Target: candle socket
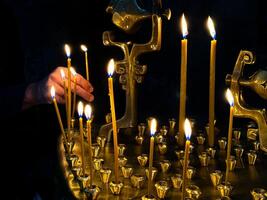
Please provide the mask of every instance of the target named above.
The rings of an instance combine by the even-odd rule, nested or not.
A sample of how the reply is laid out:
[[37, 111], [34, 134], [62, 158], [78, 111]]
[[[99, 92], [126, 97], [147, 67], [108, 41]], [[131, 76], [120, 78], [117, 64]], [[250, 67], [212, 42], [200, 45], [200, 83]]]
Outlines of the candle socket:
[[227, 139], [223, 137], [224, 138], [219, 139], [218, 142], [218, 143], [220, 150], [225, 150], [227, 143]]
[[119, 144], [118, 147], [118, 156], [122, 157], [122, 155], [123, 157], [126, 149], [126, 145], [124, 144]]
[[146, 127], [145, 123], [142, 123], [138, 124], [138, 136], [142, 136], [143, 138], [145, 131]]
[[93, 166], [96, 171], [98, 171], [102, 169], [103, 164], [104, 160], [101, 158], [95, 158], [93, 161]]
[[[179, 161], [182, 167], [184, 167], [184, 158], [181, 158]], [[187, 165], [191, 164], [190, 163], [190, 160], [188, 158]]]
[[205, 138], [203, 134], [199, 134], [197, 137], [197, 141], [199, 145], [203, 145], [205, 141]]
[[71, 154], [66, 156], [66, 161], [67, 159], [68, 164], [71, 168], [77, 166], [77, 165], [79, 158], [78, 156], [74, 154]]
[[100, 176], [102, 183], [106, 184], [107, 183], [108, 183], [110, 178], [111, 172], [112, 171], [108, 168], [103, 168], [101, 169], [100, 170]]
[[76, 121], [73, 117], [71, 120], [71, 128], [74, 129], [76, 124]]
[[[156, 176], [158, 173], [158, 169], [154, 167], [152, 167], [152, 170], [151, 181], [154, 181]], [[145, 173], [148, 180], [149, 178], [149, 169], [147, 169], [149, 168], [145, 169]]]
[[238, 142], [241, 136], [241, 130], [239, 129], [234, 129], [233, 132], [234, 137]]
[[71, 140], [70, 138], [68, 142], [67, 140], [64, 144], [66, 145], [64, 145], [66, 149], [65, 148], [66, 153], [73, 154], [73, 150], [75, 143], [75, 142], [72, 137]]
[[169, 189], [169, 187], [167, 181], [162, 180], [157, 182], [156, 182], [155, 186], [157, 194], [157, 195], [160, 199], [164, 199], [166, 196]]
[[205, 167], [209, 165], [210, 157], [207, 152], [203, 152], [197, 157], [199, 157], [200, 163], [202, 167]]
[[160, 129], [160, 134], [164, 136], [167, 136], [168, 131], [168, 127], [164, 125], [164, 127], [163, 125]]
[[138, 145], [142, 145], [143, 141], [144, 141], [144, 137], [142, 136], [135, 136], [135, 140]]
[[265, 189], [261, 188], [253, 188], [250, 192], [250, 193], [252, 196], [253, 200], [265, 200], [267, 197], [267, 191]]
[[221, 197], [228, 196], [230, 196], [231, 193], [233, 188], [230, 183], [230, 182], [224, 182], [220, 183], [217, 187], [217, 191], [218, 190]]
[[183, 182], [182, 175], [180, 174], [176, 174], [172, 176], [171, 177], [172, 184], [175, 189], [181, 189], [182, 184]]
[[88, 195], [90, 198], [90, 199], [94, 200], [98, 199], [98, 197], [101, 191], [101, 188], [97, 187], [99, 186], [93, 185], [85, 189], [85, 191]]
[[155, 136], [155, 142], [156, 144], [160, 144], [165, 143], [165, 139], [163, 135], [159, 134]]
[[124, 178], [130, 178], [132, 176], [133, 172], [133, 167], [132, 167], [128, 165], [127, 165], [125, 166], [124, 166], [121, 168], [122, 172]]
[[80, 187], [81, 192], [82, 191], [87, 191], [85, 190], [89, 187], [90, 183], [90, 176], [88, 175], [84, 175], [86, 176], [78, 176], [78, 183]]
[[167, 143], [159, 143], [158, 146], [159, 152], [162, 156], [163, 155], [166, 153], [168, 148], [167, 147]]
[[214, 187], [218, 187], [216, 186], [219, 185], [221, 182], [223, 175], [223, 174], [220, 170], [216, 170], [211, 173], [210, 174], [211, 181]]
[[160, 161], [160, 165], [161, 167], [162, 173], [166, 173], [169, 169], [171, 166], [171, 162], [168, 160], [162, 160], [164, 161]]
[[257, 155], [256, 151], [252, 150], [251, 150], [247, 153], [248, 159], [249, 166], [250, 165], [255, 165], [256, 159], [257, 159]]
[[175, 141], [176, 141], [178, 145], [179, 143], [179, 138], [180, 134], [178, 133], [173, 137], [175, 137]]
[[148, 159], [148, 155], [147, 154], [143, 154], [137, 157], [138, 162], [142, 168], [143, 167], [147, 164]]
[[99, 156], [100, 151], [100, 147], [97, 143], [93, 143], [91, 146], [92, 151], [92, 155], [95, 159], [96, 158]]
[[99, 148], [104, 148], [106, 143], [106, 137], [104, 136], [98, 136], [96, 140], [98, 145], [101, 147]]
[[136, 175], [132, 175], [130, 179], [133, 186], [133, 187], [138, 188], [138, 189], [143, 188], [145, 182], [145, 178], [144, 176], [139, 174], [134, 174]]
[[170, 129], [174, 130], [172, 129], [174, 129], [176, 124], [176, 120], [174, 118], [170, 118], [172, 119], [169, 119], [169, 125]]
[[74, 177], [75, 181], [79, 180], [78, 179], [78, 176], [79, 178], [82, 174], [82, 167], [80, 166], [74, 166], [76, 167], [72, 167], [71, 170], [72, 173]]
[[105, 116], [105, 120], [107, 124], [112, 122], [112, 118], [111, 113], [107, 113]]
[[118, 159], [119, 167], [122, 167], [126, 165], [128, 160], [127, 159], [126, 157], [122, 156], [121, 155]]
[[234, 148], [235, 154], [237, 158], [241, 158], [243, 154], [244, 150], [241, 146], [236, 146], [238, 147]]
[[211, 158], [214, 159], [216, 153], [216, 149], [212, 147], [210, 147], [206, 149], [206, 151]]
[[157, 198], [155, 196], [146, 194], [147, 195], [142, 196], [141, 200], [157, 200]]
[[190, 180], [194, 177], [196, 170], [197, 169], [192, 166], [188, 166], [187, 168], [186, 175], [187, 179]]
[[116, 183], [112, 181], [111, 183], [110, 181], [109, 187], [112, 193], [112, 194], [117, 195], [119, 195], [120, 194], [123, 187], [123, 183], [122, 182]]
[[[235, 156], [230, 156], [229, 160], [230, 165], [229, 163], [229, 171], [233, 171], [235, 169], [237, 161], [236, 162]], [[226, 160], [225, 159], [226, 165], [227, 167], [227, 162], [229, 161]]]
[[260, 142], [258, 141], [254, 141], [253, 144], [253, 149], [256, 151], [258, 151], [260, 146]]
[[185, 154], [184, 150], [177, 150], [179, 151], [175, 151], [176, 157], [177, 155], [178, 160], [180, 160], [184, 158], [184, 152]]
[[191, 186], [187, 186], [186, 189], [187, 196], [190, 198], [197, 199], [201, 196], [202, 193], [199, 187], [195, 185], [189, 185]]

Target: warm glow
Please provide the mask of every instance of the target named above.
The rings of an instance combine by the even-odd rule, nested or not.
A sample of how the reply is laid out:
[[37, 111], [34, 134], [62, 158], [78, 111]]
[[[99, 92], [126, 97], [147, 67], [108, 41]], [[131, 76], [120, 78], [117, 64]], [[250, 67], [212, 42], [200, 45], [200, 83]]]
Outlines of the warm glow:
[[186, 20], [184, 15], [183, 13], [181, 20], [182, 34], [185, 39], [188, 34], [188, 29]]
[[70, 67], [71, 74], [74, 76], [76, 76], [77, 73], [76, 72], [74, 68], [72, 67]]
[[63, 69], [60, 70], [62, 80], [65, 80], [65, 74]]
[[111, 59], [108, 64], [108, 75], [111, 76], [113, 75], [115, 67], [115, 64], [114, 59]]
[[214, 24], [210, 16], [208, 18], [207, 25], [210, 32], [211, 37], [214, 39], [215, 39], [216, 33], [215, 29]]
[[70, 49], [69, 45], [65, 44], [65, 50], [67, 57], [70, 57]]
[[85, 45], [81, 45], [81, 47], [82, 51], [87, 52], [87, 47]]
[[190, 121], [186, 118], [184, 123], [184, 127], [185, 135], [187, 140], [190, 140], [191, 135], [192, 131]]
[[231, 106], [235, 105], [234, 104], [234, 98], [230, 89], [228, 88], [226, 92], [226, 98], [230, 105]]
[[83, 103], [80, 101], [78, 104], [78, 113], [79, 117], [82, 117], [83, 113]]
[[151, 121], [151, 124], [150, 131], [152, 137], [155, 133], [157, 128], [157, 122], [155, 118], [154, 117]]
[[92, 108], [88, 103], [85, 107], [85, 112], [84, 110], [86, 118], [88, 120], [92, 119], [91, 118], [92, 112]]
[[52, 99], [56, 98], [55, 97], [55, 90], [54, 86], [52, 86], [50, 91]]

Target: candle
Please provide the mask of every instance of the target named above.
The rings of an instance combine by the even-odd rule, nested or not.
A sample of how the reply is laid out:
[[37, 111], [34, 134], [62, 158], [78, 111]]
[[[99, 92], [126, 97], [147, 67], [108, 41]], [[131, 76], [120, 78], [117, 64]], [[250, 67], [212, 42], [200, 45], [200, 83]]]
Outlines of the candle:
[[114, 61], [115, 60], [111, 59], [108, 64], [108, 76], [109, 74], [108, 81], [109, 94], [110, 100], [111, 112], [112, 120], [113, 134], [114, 152], [114, 169], [115, 179], [115, 183], [118, 183], [118, 149], [117, 132], [117, 126], [115, 108], [114, 97], [113, 84], [113, 80], [112, 76], [114, 71], [115, 65]]
[[80, 102], [78, 104], [78, 110], [79, 120], [80, 134], [81, 150], [81, 156], [82, 166], [83, 176], [85, 176], [85, 164], [84, 149], [84, 138], [83, 131], [84, 133], [83, 126], [83, 104], [84, 103]]
[[90, 171], [90, 185], [92, 188], [93, 172], [93, 168], [92, 153], [92, 149], [91, 145], [92, 147], [91, 134], [91, 119], [92, 109], [90, 105], [88, 103], [85, 107], [85, 114], [87, 121], [87, 137], [89, 149], [89, 155]]
[[150, 131], [151, 135], [150, 139], [150, 143], [149, 160], [149, 168], [148, 185], [148, 194], [150, 197], [152, 190], [152, 174], [153, 160], [154, 144], [154, 135], [156, 131], [157, 123], [156, 119], [153, 118], [151, 121]]
[[51, 95], [51, 97], [53, 101], [57, 116], [61, 131], [65, 141], [66, 143], [66, 138], [63, 125], [61, 118], [61, 117], [57, 104], [55, 96], [55, 90], [54, 86], [52, 86], [50, 91]]
[[188, 34], [186, 19], [183, 13], [181, 21], [183, 38], [181, 41], [181, 63], [180, 82], [180, 100], [179, 119], [179, 131], [180, 135], [179, 140], [179, 144], [181, 147], [184, 143], [184, 135], [183, 124], [185, 119], [186, 107], [186, 92], [187, 72], [187, 41], [186, 37]]
[[71, 70], [70, 72], [71, 64], [70, 52], [70, 48], [66, 43], [65, 45], [65, 49], [67, 57], [67, 61], [68, 73], [68, 102], [67, 123], [68, 133], [68, 137], [70, 137], [70, 133], [71, 119]]
[[232, 94], [230, 89], [227, 89], [226, 93], [226, 97], [229, 103], [230, 107], [229, 120], [228, 137], [227, 151], [226, 166], [226, 171], [225, 182], [228, 182], [230, 167], [230, 157], [231, 153], [232, 137], [232, 133], [233, 119], [234, 103], [234, 98]]
[[215, 106], [215, 73], [216, 53], [216, 46], [217, 42], [215, 38], [216, 34], [213, 22], [211, 18], [209, 16], [208, 19], [207, 23], [210, 33], [210, 34], [213, 39], [211, 40], [210, 51], [210, 66], [209, 93], [209, 124], [208, 143], [210, 147], [213, 147], [214, 145], [214, 120], [215, 110], [214, 112]]
[[184, 125], [184, 129], [186, 137], [185, 150], [184, 158], [183, 169], [183, 177], [182, 194], [182, 200], [186, 199], [185, 198], [186, 179], [186, 175], [187, 171], [189, 157], [190, 141], [191, 134], [192, 130], [191, 128], [190, 121], [187, 119], [185, 119]]
[[74, 85], [73, 100], [72, 115], [71, 116], [72, 120], [74, 118], [74, 114], [76, 102], [76, 89], [77, 77], [76, 79], [77, 75], [76, 77], [77, 74], [74, 68], [72, 67], [71, 68], [70, 67], [71, 73], [74, 78]]
[[66, 115], [68, 116], [67, 112], [68, 110], [68, 101], [67, 96], [66, 81], [65, 74], [63, 69], [60, 70], [61, 74], [61, 77], [63, 82], [64, 92], [65, 103]]
[[86, 78], [88, 82], [89, 80], [89, 71], [88, 62], [87, 47], [85, 45], [81, 45], [82, 52], [83, 50], [85, 54], [85, 59], [86, 73]]

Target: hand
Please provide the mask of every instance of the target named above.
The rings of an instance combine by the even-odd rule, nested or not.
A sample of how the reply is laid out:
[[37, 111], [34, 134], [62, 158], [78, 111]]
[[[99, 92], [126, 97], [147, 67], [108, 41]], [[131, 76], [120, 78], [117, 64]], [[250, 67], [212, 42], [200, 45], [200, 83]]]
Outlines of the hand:
[[[23, 106], [23, 110], [33, 105], [45, 103], [50, 103], [51, 101], [51, 95], [50, 90], [52, 86], [54, 86], [56, 91], [56, 98], [57, 102], [62, 104], [65, 103], [64, 92], [64, 87], [60, 71], [63, 70], [66, 76], [66, 88], [68, 85], [68, 71], [66, 67], [57, 67], [56, 69], [45, 78], [39, 82], [30, 84], [27, 88], [25, 94]], [[90, 102], [94, 100], [94, 96], [92, 95], [93, 89], [92, 85], [85, 79], [79, 74], [77, 72], [76, 79], [76, 94], [86, 100]], [[71, 90], [74, 91], [74, 79], [72, 75], [71, 78]]]

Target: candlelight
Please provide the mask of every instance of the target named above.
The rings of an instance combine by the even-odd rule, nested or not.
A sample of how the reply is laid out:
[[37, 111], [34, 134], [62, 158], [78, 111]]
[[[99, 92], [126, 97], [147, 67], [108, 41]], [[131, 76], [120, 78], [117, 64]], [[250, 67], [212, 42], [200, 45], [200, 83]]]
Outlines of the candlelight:
[[183, 13], [181, 20], [181, 22], [182, 34], [185, 39], [188, 34], [188, 29], [186, 20], [184, 14]]
[[115, 67], [115, 64], [114, 59], [111, 59], [108, 64], [108, 75], [111, 76], [113, 75]]
[[80, 101], [78, 104], [78, 113], [79, 117], [82, 117], [83, 113], [83, 103]]
[[88, 103], [85, 107], [85, 108], [84, 112], [87, 120], [90, 120], [91, 118], [92, 112], [92, 108]]
[[184, 129], [187, 141], [188, 140], [190, 140], [191, 135], [192, 131], [190, 122], [186, 117], [184, 124]]
[[227, 100], [231, 107], [232, 106], [234, 105], [234, 98], [230, 89], [228, 88], [225, 95]]
[[84, 45], [79, 46], [81, 47], [82, 51], [87, 52], [88, 49], [86, 49], [88, 48]]
[[65, 51], [68, 58], [70, 57], [70, 49], [69, 45], [65, 44]]
[[213, 21], [209, 15], [207, 22], [207, 25], [210, 32], [211, 37], [214, 39], [215, 39], [216, 35], [216, 33]]
[[54, 86], [52, 86], [50, 91], [51, 95], [51, 98], [54, 99], [55, 97], [55, 90]]
[[151, 126], [150, 131], [152, 137], [154, 134], [155, 134], [157, 126], [157, 122], [156, 119], [153, 118], [151, 121]]

